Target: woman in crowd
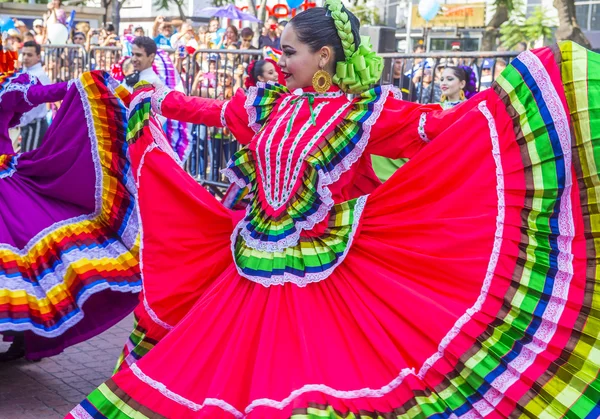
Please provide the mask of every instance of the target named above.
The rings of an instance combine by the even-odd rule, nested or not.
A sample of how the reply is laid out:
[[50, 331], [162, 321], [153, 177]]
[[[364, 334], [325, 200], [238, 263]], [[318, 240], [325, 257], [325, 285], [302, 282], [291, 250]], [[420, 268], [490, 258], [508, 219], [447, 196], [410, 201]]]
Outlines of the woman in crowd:
[[[598, 231], [596, 198], [600, 179], [592, 148], [600, 139], [600, 123], [592, 110], [600, 107], [592, 92], [598, 90], [598, 80], [585, 75], [598, 73], [598, 56], [572, 43], [526, 52], [512, 62], [494, 87], [450, 110], [402, 101], [393, 86], [368, 87], [378, 80], [383, 66], [366, 39], [359, 36], [358, 20], [336, 0], [327, 0], [324, 5], [297, 14], [283, 30], [281, 66], [288, 87], [270, 83], [238, 91], [229, 102], [188, 96], [163, 88], [138, 90], [130, 150], [137, 181], [143, 233], [144, 298], [136, 310], [138, 321], [129, 364], [72, 410], [70, 418], [108, 417], [231, 418], [465, 417], [597, 417], [598, 332]], [[242, 146], [224, 170], [233, 183], [249, 188], [252, 199], [245, 212], [228, 210], [176, 164], [163, 149], [153, 116], [147, 110], [150, 102], [156, 114], [229, 129]], [[370, 154], [411, 160], [381, 187], [371, 172]]]
[[455, 67], [448, 67], [443, 70], [440, 80], [440, 86], [442, 93], [441, 98], [441, 104], [444, 109], [449, 109], [463, 102], [476, 94], [476, 81], [473, 69], [467, 66], [457, 66]]
[[439, 84], [434, 80], [431, 68], [423, 67], [417, 70], [413, 78], [413, 82], [416, 87], [416, 100], [423, 104], [436, 103], [440, 102], [442, 93]]
[[[95, 72], [83, 74], [80, 78], [67, 83], [41, 85], [35, 77], [28, 74], [0, 73], [0, 333], [13, 341], [8, 351], [0, 355], [0, 360], [6, 361], [25, 356], [33, 360], [57, 354], [67, 347], [92, 337], [110, 327], [130, 313], [137, 303], [141, 284], [138, 257], [140, 245], [137, 206], [130, 165], [127, 159], [126, 127], [126, 104], [129, 100], [128, 93], [106, 74]], [[7, 130], [18, 123], [24, 114], [40, 104], [61, 100], [62, 104], [40, 147], [30, 152], [14, 153]]]

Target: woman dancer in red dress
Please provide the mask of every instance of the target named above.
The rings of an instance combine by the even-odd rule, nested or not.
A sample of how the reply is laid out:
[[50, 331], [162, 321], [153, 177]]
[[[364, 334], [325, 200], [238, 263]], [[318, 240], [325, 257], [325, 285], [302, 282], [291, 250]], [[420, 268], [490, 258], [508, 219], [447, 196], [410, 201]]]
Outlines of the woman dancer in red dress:
[[[137, 311], [139, 321], [126, 366], [70, 412], [69, 418], [171, 418], [526, 417], [598, 417], [598, 311], [597, 250], [599, 177], [594, 155], [600, 135], [597, 94], [598, 81], [586, 77], [598, 71], [599, 57], [572, 43], [523, 53], [499, 78], [492, 88], [446, 112], [437, 105], [422, 106], [398, 100], [390, 86], [367, 88], [380, 77], [381, 64], [365, 38], [358, 38], [358, 21], [336, 0], [327, 0], [325, 8], [312, 8], [291, 19], [282, 36], [282, 66], [288, 86], [261, 84], [227, 102], [188, 97], [165, 89], [141, 89], [132, 103], [130, 134], [132, 162], [136, 169], [143, 236], [144, 301]], [[165, 151], [168, 146], [146, 106], [150, 101], [156, 113], [197, 123], [227, 127], [244, 147], [234, 155], [226, 171], [233, 183], [248, 187], [253, 197], [245, 212], [227, 210], [183, 171]], [[411, 160], [379, 188], [368, 163], [371, 154]]]

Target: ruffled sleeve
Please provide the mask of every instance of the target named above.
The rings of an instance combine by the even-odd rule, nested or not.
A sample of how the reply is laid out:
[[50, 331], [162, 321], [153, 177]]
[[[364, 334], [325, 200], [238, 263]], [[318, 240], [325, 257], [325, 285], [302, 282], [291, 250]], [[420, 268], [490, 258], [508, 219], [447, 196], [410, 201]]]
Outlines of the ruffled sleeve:
[[399, 94], [394, 94], [397, 90], [389, 86], [384, 86], [389, 92], [384, 104], [381, 109], [379, 117], [372, 127], [369, 143], [366, 151], [371, 154], [392, 158], [411, 158], [429, 142], [433, 139], [434, 135], [428, 131], [426, 125], [427, 119], [441, 112], [442, 108], [438, 105], [423, 105], [401, 100]]
[[35, 76], [30, 75], [26, 73], [17, 73], [3, 80], [0, 86], [0, 108], [2, 116], [10, 119], [9, 128], [18, 125], [22, 115], [39, 105], [45, 103], [59, 101], [63, 99], [69, 87], [69, 82], [58, 83], [49, 85], [42, 85]]

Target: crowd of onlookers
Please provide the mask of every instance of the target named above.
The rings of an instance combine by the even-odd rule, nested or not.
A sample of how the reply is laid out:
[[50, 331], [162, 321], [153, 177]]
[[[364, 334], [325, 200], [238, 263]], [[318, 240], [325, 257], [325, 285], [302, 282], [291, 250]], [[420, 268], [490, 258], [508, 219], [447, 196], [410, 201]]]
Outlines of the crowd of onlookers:
[[[130, 55], [131, 51], [126, 50], [126, 38], [130, 43], [131, 37], [147, 36], [153, 39], [157, 47], [167, 51], [188, 92], [195, 95], [228, 98], [239, 88], [243, 86], [249, 63], [263, 55], [265, 48], [275, 52], [280, 49], [280, 36], [287, 22], [270, 16], [259, 29], [229, 25], [214, 16], [207, 24], [196, 25], [179, 19], [169, 19], [158, 15], [149, 31], [140, 26], [131, 26], [124, 31], [124, 36], [119, 36], [113, 24], [108, 23], [101, 28], [91, 28], [88, 22], [69, 22], [60, 0], [51, 0], [48, 5], [48, 11], [29, 28], [23, 21], [14, 19], [14, 28], [8, 31], [4, 46], [10, 49], [19, 50], [33, 42], [40, 45], [51, 44], [47, 31], [49, 25], [59, 23], [70, 28], [67, 44], [73, 44], [72, 48], [53, 48], [49, 45], [42, 50], [42, 59], [46, 73], [55, 81], [77, 77], [86, 69], [101, 69], [110, 71], [123, 55]], [[444, 68], [460, 65], [474, 66], [478, 89], [490, 88], [494, 78], [507, 66], [507, 61], [500, 58], [479, 59], [477, 62], [447, 58], [438, 59], [426, 58], [407, 59], [395, 59], [391, 68], [392, 76], [390, 81], [403, 90], [405, 99], [427, 103], [438, 103], [442, 94], [439, 82]], [[425, 54], [424, 46], [420, 44], [413, 48], [413, 54]]]

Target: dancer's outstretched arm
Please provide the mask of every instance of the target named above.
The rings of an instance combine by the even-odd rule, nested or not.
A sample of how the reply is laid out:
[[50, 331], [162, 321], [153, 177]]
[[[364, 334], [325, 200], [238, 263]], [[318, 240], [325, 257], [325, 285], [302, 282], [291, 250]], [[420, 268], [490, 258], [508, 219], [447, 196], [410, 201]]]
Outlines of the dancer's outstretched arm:
[[170, 119], [215, 127], [227, 127], [239, 143], [246, 144], [253, 138], [254, 132], [249, 126], [248, 118], [244, 108], [246, 97], [241, 88], [230, 101], [211, 99], [186, 95], [163, 86], [157, 88], [152, 97], [152, 105], [153, 111]]

